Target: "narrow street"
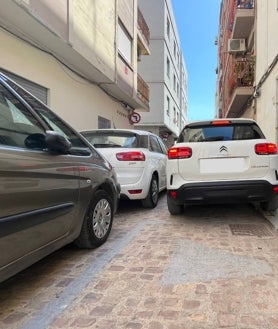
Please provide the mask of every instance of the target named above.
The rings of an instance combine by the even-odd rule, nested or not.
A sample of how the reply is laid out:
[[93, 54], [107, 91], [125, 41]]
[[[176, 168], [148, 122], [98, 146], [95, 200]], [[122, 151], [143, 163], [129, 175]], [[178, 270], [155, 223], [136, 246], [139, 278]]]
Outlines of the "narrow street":
[[165, 193], [162, 193], [157, 208], [151, 210], [143, 209], [138, 202], [121, 202], [110, 237], [103, 246], [95, 250], [80, 250], [71, 245], [60, 250], [4, 283], [0, 287], [0, 328], [19, 329], [94, 328], [103, 329], [214, 329], [221, 328], [244, 329], [278, 329], [278, 245], [277, 232], [258, 210], [250, 205], [221, 205], [188, 207], [182, 216], [170, 216], [167, 209]]

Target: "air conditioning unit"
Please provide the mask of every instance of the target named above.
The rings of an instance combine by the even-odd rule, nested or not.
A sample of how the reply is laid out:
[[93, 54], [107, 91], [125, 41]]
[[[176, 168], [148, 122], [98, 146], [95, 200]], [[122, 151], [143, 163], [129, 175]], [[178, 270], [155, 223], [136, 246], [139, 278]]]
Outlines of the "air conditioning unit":
[[246, 50], [246, 40], [244, 39], [229, 39], [228, 42], [228, 52], [230, 53], [234, 53], [245, 52]]

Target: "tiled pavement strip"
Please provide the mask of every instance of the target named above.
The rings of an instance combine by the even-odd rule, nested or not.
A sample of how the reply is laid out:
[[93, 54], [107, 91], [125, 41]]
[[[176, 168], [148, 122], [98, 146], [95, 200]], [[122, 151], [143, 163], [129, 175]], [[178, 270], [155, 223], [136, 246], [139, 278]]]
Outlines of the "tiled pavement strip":
[[[82, 250], [69, 246], [57, 252], [8, 281], [0, 286], [0, 329], [22, 329], [94, 328], [99, 329], [214, 329], [221, 328], [244, 329], [278, 329], [278, 245], [277, 232], [259, 212], [247, 205], [191, 207], [181, 216], [170, 216], [167, 209], [165, 194], [160, 198], [158, 208], [151, 210], [142, 209], [139, 204], [120, 208], [115, 220], [108, 242], [100, 248], [92, 251]], [[253, 232], [239, 230], [250, 225], [257, 228]], [[232, 227], [239, 228], [238, 233], [232, 232]], [[269, 234], [264, 235], [264, 227]]]

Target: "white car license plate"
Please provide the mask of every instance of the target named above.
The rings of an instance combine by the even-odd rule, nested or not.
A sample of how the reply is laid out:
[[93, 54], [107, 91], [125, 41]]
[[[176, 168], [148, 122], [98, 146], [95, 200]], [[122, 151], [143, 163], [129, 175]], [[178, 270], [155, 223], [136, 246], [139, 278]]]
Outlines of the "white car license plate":
[[244, 158], [215, 158], [211, 159], [200, 159], [200, 172], [203, 173], [225, 173], [238, 172], [242, 172], [247, 169], [246, 168], [246, 163]]

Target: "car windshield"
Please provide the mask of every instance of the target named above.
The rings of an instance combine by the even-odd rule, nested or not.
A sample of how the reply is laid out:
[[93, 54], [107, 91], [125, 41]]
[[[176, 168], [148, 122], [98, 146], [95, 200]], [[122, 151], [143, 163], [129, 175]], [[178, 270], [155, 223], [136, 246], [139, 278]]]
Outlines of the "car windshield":
[[188, 126], [184, 128], [179, 137], [178, 142], [206, 142], [210, 141], [233, 140], [261, 139], [265, 137], [264, 136], [260, 129], [256, 124], [242, 123], [234, 123], [236, 124], [214, 126], [212, 125], [198, 125]]
[[86, 132], [88, 133], [83, 133], [83, 134], [94, 147], [99, 148], [105, 148], [118, 147], [125, 148], [138, 147], [138, 144], [137, 135], [132, 133], [122, 132]]

